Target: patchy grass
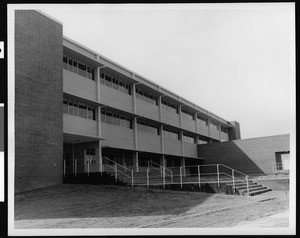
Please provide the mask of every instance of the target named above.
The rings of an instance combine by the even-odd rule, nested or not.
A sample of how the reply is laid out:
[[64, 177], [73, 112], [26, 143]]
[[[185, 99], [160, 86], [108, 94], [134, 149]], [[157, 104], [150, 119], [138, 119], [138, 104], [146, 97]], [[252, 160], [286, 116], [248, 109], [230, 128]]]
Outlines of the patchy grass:
[[[211, 194], [192, 192], [174, 191], [155, 189], [146, 189], [112, 186], [94, 185], [62, 185], [51, 187], [18, 194], [15, 197], [15, 228], [132, 228], [146, 225], [150, 227], [226, 227], [235, 225], [242, 221], [249, 220], [273, 214], [288, 209], [288, 198], [282, 193], [271, 192], [253, 197], [218, 194]], [[260, 199], [276, 196], [276, 199], [260, 202], [253, 203], [250, 205], [233, 208], [211, 213], [211, 211], [241, 204], [258, 201]], [[160, 222], [180, 217], [185, 218], [174, 222], [160, 223]], [[199, 216], [188, 217], [199, 213], [203, 214]]]

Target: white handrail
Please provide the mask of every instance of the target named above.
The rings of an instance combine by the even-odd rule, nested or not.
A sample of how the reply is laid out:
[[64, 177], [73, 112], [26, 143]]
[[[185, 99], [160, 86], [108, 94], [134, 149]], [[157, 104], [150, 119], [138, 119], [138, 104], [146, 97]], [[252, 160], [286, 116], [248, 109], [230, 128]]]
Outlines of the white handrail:
[[152, 167], [152, 163], [160, 167], [161, 170], [161, 168], [165, 168], [165, 171], [166, 170], [170, 172], [170, 176], [172, 172], [172, 170], [166, 168], [166, 167], [162, 166], [161, 165], [156, 163], [151, 160], [150, 159], [151, 167], [151, 168], [155, 168], [156, 167]]
[[126, 171], [127, 170], [131, 170], [129, 169], [114, 161], [113, 160], [106, 157], [100, 157], [106, 159], [109, 161], [113, 162], [113, 163], [118, 165], [116, 166], [120, 166], [122, 168]]

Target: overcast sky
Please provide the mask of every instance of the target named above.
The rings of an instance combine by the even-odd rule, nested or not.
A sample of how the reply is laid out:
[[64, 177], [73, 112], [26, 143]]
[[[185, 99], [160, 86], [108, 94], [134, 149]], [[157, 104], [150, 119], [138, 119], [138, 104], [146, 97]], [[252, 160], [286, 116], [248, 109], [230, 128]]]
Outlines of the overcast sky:
[[293, 64], [294, 25], [293, 4], [205, 4], [189, 5], [182, 5], [50, 5], [44, 5], [39, 8], [44, 12], [62, 22], [64, 35], [82, 44], [181, 96], [229, 121], [239, 121], [241, 128], [242, 139], [280, 134], [290, 133], [290, 95], [294, 73]]

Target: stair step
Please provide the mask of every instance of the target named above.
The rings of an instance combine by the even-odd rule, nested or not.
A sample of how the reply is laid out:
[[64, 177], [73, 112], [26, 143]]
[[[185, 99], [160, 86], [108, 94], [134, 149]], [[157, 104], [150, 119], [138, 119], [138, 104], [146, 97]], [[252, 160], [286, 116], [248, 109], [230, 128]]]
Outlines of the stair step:
[[[254, 196], [257, 195], [271, 191], [272, 191], [272, 189], [266, 188], [263, 189], [251, 192], [249, 194], [250, 196]], [[247, 195], [248, 193], [244, 194]]]

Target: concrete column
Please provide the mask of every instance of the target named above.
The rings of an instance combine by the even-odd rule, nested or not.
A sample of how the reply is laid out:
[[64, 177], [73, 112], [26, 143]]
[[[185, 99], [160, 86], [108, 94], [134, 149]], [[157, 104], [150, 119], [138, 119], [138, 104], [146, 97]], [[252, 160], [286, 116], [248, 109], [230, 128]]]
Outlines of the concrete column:
[[182, 171], [184, 177], [186, 177], [186, 170], [185, 165], [186, 167], [185, 162], [185, 158], [183, 157], [181, 161]]
[[159, 96], [158, 99], [159, 115], [159, 121], [162, 122], [162, 115], [163, 117], [162, 112], [162, 103], [161, 102], [162, 96]]
[[163, 155], [165, 150], [164, 149], [164, 142], [163, 129], [163, 125], [159, 125], [159, 130], [161, 142], [161, 152]]
[[208, 136], [210, 139], [211, 142], [211, 120], [212, 119], [208, 118]]
[[96, 92], [97, 97], [97, 101], [99, 104], [101, 100], [100, 93], [100, 87], [101, 89], [100, 80], [100, 69], [98, 66], [95, 70], [95, 79], [97, 94]]
[[196, 135], [196, 145], [198, 145], [199, 141], [199, 137], [200, 136]]
[[138, 172], [139, 172], [138, 157], [138, 152], [134, 152], [133, 155], [133, 166], [135, 171]]
[[99, 172], [103, 172], [103, 165], [102, 150], [102, 142], [100, 139], [98, 143], [99, 147]]
[[138, 149], [138, 145], [137, 130], [137, 117], [134, 117], [133, 120], [133, 124], [132, 122], [133, 127], [134, 137], [134, 149], [136, 150]]
[[184, 144], [183, 135], [183, 131], [180, 131], [180, 135], [181, 145], [182, 156], [184, 156]]
[[219, 134], [219, 139], [221, 142], [221, 123], [218, 124]]
[[132, 95], [133, 109], [133, 113], [136, 114], [136, 84], [133, 84], [132, 87]]
[[179, 114], [179, 120], [180, 128], [182, 128], [182, 111], [181, 113], [182, 106], [180, 105], [178, 106]]
[[197, 134], [198, 131], [197, 122], [198, 118], [197, 120], [197, 115], [198, 115], [196, 111], [194, 116], [195, 118], [195, 131]]

